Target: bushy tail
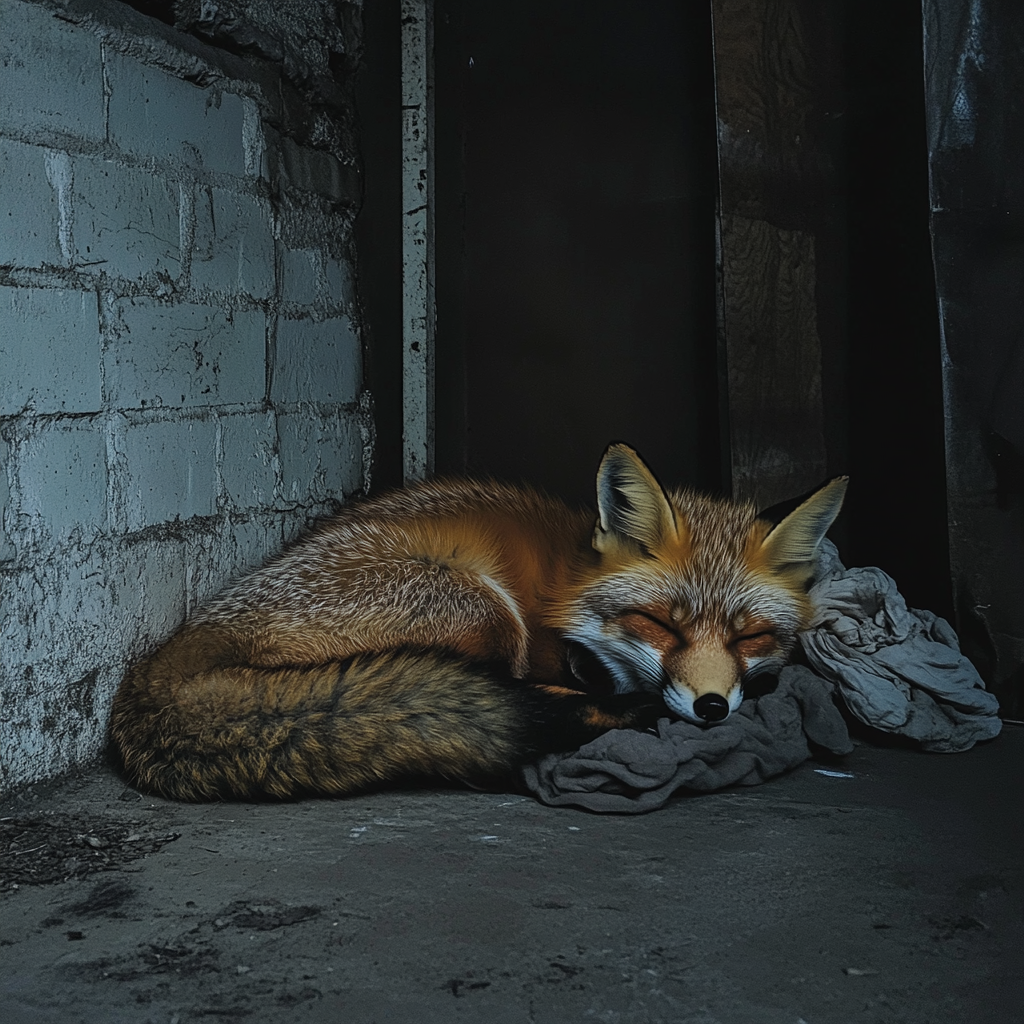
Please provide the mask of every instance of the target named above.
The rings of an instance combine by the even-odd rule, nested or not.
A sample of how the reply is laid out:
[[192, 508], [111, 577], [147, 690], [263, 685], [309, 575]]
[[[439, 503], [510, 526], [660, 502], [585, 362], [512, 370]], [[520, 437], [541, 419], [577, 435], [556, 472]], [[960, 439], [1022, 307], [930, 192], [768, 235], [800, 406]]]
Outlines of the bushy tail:
[[135, 667], [115, 697], [110, 733], [130, 780], [144, 790], [182, 800], [267, 797], [285, 798], [305, 793], [346, 794], [410, 776], [436, 776], [485, 783], [507, 778], [516, 767], [545, 750], [572, 749], [611, 727], [651, 725], [664, 710], [658, 701], [638, 695], [594, 700], [566, 691], [517, 683], [483, 666], [429, 652], [368, 654], [318, 666], [267, 668], [224, 664], [184, 674], [172, 643]]

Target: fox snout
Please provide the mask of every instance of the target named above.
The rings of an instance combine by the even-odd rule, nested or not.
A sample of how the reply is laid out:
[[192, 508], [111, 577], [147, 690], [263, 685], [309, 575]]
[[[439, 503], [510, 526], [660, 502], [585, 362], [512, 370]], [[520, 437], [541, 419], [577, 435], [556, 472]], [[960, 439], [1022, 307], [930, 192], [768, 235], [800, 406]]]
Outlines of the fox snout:
[[730, 713], [738, 708], [742, 700], [742, 680], [738, 665], [732, 655], [725, 649], [712, 649], [692, 649], [668, 666], [668, 681], [664, 687], [663, 698], [667, 706], [680, 717], [695, 724], [713, 724], [726, 719]]

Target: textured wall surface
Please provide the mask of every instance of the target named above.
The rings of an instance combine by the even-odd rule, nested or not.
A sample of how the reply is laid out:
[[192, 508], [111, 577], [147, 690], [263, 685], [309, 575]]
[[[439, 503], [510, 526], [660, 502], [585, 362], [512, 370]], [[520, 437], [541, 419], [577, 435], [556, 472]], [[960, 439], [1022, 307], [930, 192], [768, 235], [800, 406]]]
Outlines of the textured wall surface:
[[[6, 788], [57, 773], [96, 755], [103, 745], [109, 701], [128, 660], [150, 647], [230, 577], [264, 560], [310, 521], [362, 488], [372, 445], [349, 242], [357, 178], [343, 114], [344, 99], [306, 68], [305, 91], [272, 54], [241, 57], [114, 2], [40, 4], [0, 0], [0, 571], [0, 783]], [[356, 5], [339, 5], [350, 19], [359, 16]]]
[[950, 549], [958, 627], [963, 646], [999, 699], [1004, 716], [1019, 720], [1024, 714], [1024, 164], [1021, 160], [1021, 141], [1024, 136], [1024, 69], [1019, 58], [1024, 44], [1024, 8], [1015, 0], [929, 0], [924, 4], [926, 79], [934, 263], [942, 326], [942, 366], [946, 412], [946, 446]]

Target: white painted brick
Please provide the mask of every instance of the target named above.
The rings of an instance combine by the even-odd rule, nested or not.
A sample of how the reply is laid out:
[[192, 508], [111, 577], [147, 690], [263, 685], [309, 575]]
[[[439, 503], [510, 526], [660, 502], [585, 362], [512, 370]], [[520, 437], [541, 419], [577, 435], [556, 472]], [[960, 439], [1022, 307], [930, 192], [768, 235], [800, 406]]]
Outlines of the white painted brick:
[[278, 319], [276, 355], [271, 393], [272, 401], [289, 403], [303, 401], [346, 404], [355, 401], [361, 386], [362, 371], [360, 343], [347, 316], [322, 321]]
[[26, 440], [19, 451], [19, 476], [21, 487], [21, 511], [40, 521], [51, 535], [61, 538], [79, 528], [89, 535], [105, 529], [107, 524], [106, 434], [94, 424], [73, 424], [67, 429], [52, 424]]
[[0, 562], [15, 558], [17, 553], [9, 527], [13, 527], [13, 517], [14, 511], [11, 505], [11, 495], [8, 476], [10, 463], [10, 453], [8, 445], [0, 438]]
[[225, 524], [213, 531], [194, 532], [189, 535], [186, 546], [186, 563], [189, 568], [188, 593], [189, 608], [194, 609], [206, 603], [229, 583], [262, 564], [282, 547], [281, 519], [285, 517], [280, 514], [272, 519]]
[[283, 485], [282, 496], [285, 503], [306, 503], [313, 497], [323, 497], [326, 490], [320, 468], [318, 445], [322, 431], [306, 413], [292, 414], [278, 414], [279, 451]]
[[16, 0], [0, 0], [0, 131], [43, 132], [66, 133], [97, 142], [104, 141], [103, 85], [100, 42], [93, 33], [62, 21], [41, 7]]
[[[0, 604], [0, 672], [15, 666], [26, 660], [34, 660], [30, 652], [37, 641], [39, 624], [35, 620], [41, 609], [45, 619], [44, 605], [48, 598], [44, 590], [46, 567], [38, 573], [7, 569], [0, 571], [0, 584], [4, 597]], [[0, 693], [13, 692], [0, 686]], [[4, 720], [5, 715], [0, 715], [0, 722]]]
[[166, 541], [159, 543], [150, 543], [139, 552], [141, 559], [139, 570], [142, 583], [142, 618], [147, 633], [153, 641], [163, 640], [182, 622], [186, 614], [186, 599], [187, 577], [185, 562], [186, 543], [181, 541]]
[[[359, 341], [347, 320], [284, 329], [278, 380], [293, 401], [321, 403], [286, 416], [283, 446], [274, 411], [262, 412], [267, 383], [265, 311], [229, 311], [236, 293], [328, 312], [347, 307], [352, 280], [340, 264], [327, 265], [325, 249], [343, 244], [346, 219], [309, 194], [312, 209], [291, 215], [293, 250], [277, 262], [277, 227], [269, 201], [249, 193], [278, 178], [278, 156], [253, 100], [194, 85], [101, 46], [95, 33], [52, 17], [60, 3], [0, 0], [0, 266], [34, 269], [57, 265], [94, 274], [103, 302], [63, 280], [61, 289], [0, 287], [0, 416], [17, 416], [0, 441], [0, 692], [10, 696], [0, 717], [0, 781], [21, 784], [93, 759], [102, 748], [111, 698], [126, 664], [172, 632], [195, 601], [215, 592], [232, 576], [258, 565], [334, 501], [359, 488], [362, 461], [357, 420], [345, 409], [323, 415], [325, 404], [356, 401], [361, 373]], [[355, 194], [356, 175], [329, 156], [288, 144], [284, 183], [344, 201]], [[282, 446], [294, 508], [282, 508]], [[103, 61], [109, 90], [110, 137], [106, 134]], [[169, 301], [195, 286], [199, 304]], [[192, 195], [195, 180], [213, 188]], [[136, 290], [154, 298], [126, 299]]]
[[97, 299], [95, 293], [31, 288], [0, 287], [0, 404], [0, 415], [14, 415], [28, 408], [40, 413], [64, 412], [77, 413], [98, 411], [101, 407], [100, 348]]
[[24, 776], [26, 765], [54, 773], [95, 755], [101, 746], [111, 694], [123, 669], [116, 652], [123, 640], [125, 613], [113, 607], [108, 584], [109, 566], [99, 544], [85, 549], [74, 545], [56, 549], [50, 559], [3, 580], [6, 601], [0, 603], [0, 617], [9, 620], [0, 626], [0, 688], [18, 699], [10, 701], [0, 719], [0, 772]]
[[118, 409], [157, 407], [192, 407], [264, 401], [266, 386], [266, 339], [265, 314], [260, 310], [230, 311], [189, 303], [170, 304], [142, 298], [117, 302], [114, 308], [119, 321], [118, 337], [109, 342], [104, 358], [107, 398]]
[[121, 496], [125, 503], [128, 530], [136, 530], [161, 523], [214, 514], [215, 509], [215, 430], [212, 421], [178, 421], [128, 425], [118, 443], [122, 447], [125, 478], [119, 482]]
[[233, 524], [230, 533], [235, 549], [229, 578], [237, 578], [261, 566], [280, 552], [284, 543], [281, 516], [268, 521], [249, 520]]
[[326, 273], [328, 297], [328, 302], [333, 305], [338, 305], [350, 308], [354, 301], [354, 277], [351, 265], [346, 261], [329, 259], [326, 264]]
[[112, 161], [78, 158], [73, 161], [73, 194], [74, 214], [73, 231], [76, 263], [131, 279], [136, 279], [148, 273], [157, 271], [176, 279], [180, 271], [180, 227], [178, 186], [142, 169], [127, 167]]
[[238, 414], [221, 417], [222, 479], [227, 497], [240, 508], [265, 507], [273, 504], [277, 480], [277, 439], [276, 420], [273, 412], [256, 414]]
[[300, 503], [328, 499], [342, 500], [345, 495], [354, 493], [360, 488], [362, 480], [362, 455], [359, 431], [351, 416], [343, 413], [321, 419], [304, 413], [278, 414], [279, 454], [282, 472], [283, 486], [282, 498], [285, 503]]
[[[56, 679], [68, 679], [80, 668], [81, 649], [106, 616], [104, 579], [93, 564], [91, 574], [88, 558], [79, 547], [58, 549], [63, 557], [40, 564], [27, 572], [18, 572], [9, 577], [14, 586], [5, 589], [4, 611], [6, 620], [0, 632], [0, 643], [5, 649], [2, 664], [20, 667], [22, 679], [34, 690], [36, 681], [43, 682], [44, 677], [34, 669], [56, 658], [72, 661]], [[18, 643], [19, 626], [22, 635]]]
[[[124, 646], [120, 657], [134, 653], [132, 643], [128, 638], [140, 631], [148, 610], [144, 608], [144, 594], [145, 574], [141, 567], [143, 557], [148, 549], [145, 544], [123, 544], [118, 537], [114, 544], [107, 543], [108, 563], [105, 568], [107, 575], [105, 586], [108, 592], [112, 614], [125, 629]], [[151, 546], [155, 546], [162, 550], [171, 545], [165, 540], [147, 542]]]
[[320, 467], [323, 474], [326, 496], [339, 500], [360, 490], [362, 486], [362, 441], [357, 422], [349, 413], [342, 413], [326, 419], [319, 446]]
[[314, 253], [310, 251], [285, 249], [282, 254], [282, 297], [284, 301], [310, 305], [314, 303], [317, 297], [317, 271]]
[[349, 198], [354, 198], [358, 193], [358, 179], [354, 168], [343, 165], [331, 154], [301, 146], [286, 137], [279, 137], [276, 166], [278, 186], [283, 189], [299, 189], [317, 194], [336, 202]]
[[108, 51], [107, 70], [110, 88], [109, 117], [110, 140], [122, 150], [217, 172], [244, 175], [246, 170], [243, 136], [244, 109], [241, 97], [212, 88], [202, 88], [181, 80], [159, 69], [143, 65], [130, 57]]
[[248, 196], [214, 188], [202, 190], [195, 200], [196, 217], [195, 240], [192, 261], [192, 283], [194, 287], [232, 294], [242, 292], [257, 298], [267, 298], [273, 293], [275, 285], [272, 217], [267, 202]]
[[0, 265], [20, 267], [38, 267], [45, 263], [56, 264], [62, 262], [58, 237], [59, 212], [56, 196], [46, 176], [44, 149], [0, 138]]
[[330, 514], [334, 509], [336, 502], [330, 501], [315, 503], [312, 507], [308, 507], [298, 510], [291, 510], [291, 514], [283, 518], [282, 527], [282, 541], [285, 546], [291, 545], [309, 530], [310, 526], [318, 519]]
[[267, 146], [265, 133], [257, 104], [252, 98], [242, 98], [243, 117], [242, 136], [245, 169], [247, 176], [268, 179], [266, 151]]
[[[134, 539], [124, 542], [52, 547], [44, 560], [24, 570], [0, 569], [0, 692], [7, 696], [0, 720], [0, 785], [3, 789], [55, 773], [94, 758], [103, 746], [111, 698], [128, 660], [138, 657], [173, 630], [185, 615], [186, 555], [192, 545], [178, 539]], [[215, 563], [197, 569], [198, 576], [222, 574], [224, 567]]]
[[74, 547], [69, 551], [70, 557], [57, 570], [47, 589], [53, 595], [56, 615], [55, 631], [64, 635], [83, 657], [80, 670], [69, 674], [73, 678], [80, 673], [86, 673], [100, 657], [108, 631], [118, 624], [113, 616], [110, 590], [107, 584], [108, 569], [106, 553], [103, 549], [92, 551], [87, 548]]

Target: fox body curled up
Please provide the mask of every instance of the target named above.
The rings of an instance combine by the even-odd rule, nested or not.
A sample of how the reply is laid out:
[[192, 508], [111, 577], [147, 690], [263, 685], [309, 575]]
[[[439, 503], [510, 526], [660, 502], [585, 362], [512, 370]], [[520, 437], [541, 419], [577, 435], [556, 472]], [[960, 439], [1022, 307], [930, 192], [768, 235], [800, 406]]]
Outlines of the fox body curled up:
[[[754, 507], [684, 492], [667, 493], [632, 448], [612, 444], [597, 470], [598, 519], [526, 488], [457, 480], [425, 483], [347, 507], [268, 565], [231, 586], [184, 624], [162, 647], [130, 669], [114, 701], [110, 733], [129, 777], [143, 789], [181, 799], [347, 793], [392, 780], [431, 774], [485, 785], [506, 778], [521, 764], [544, 751], [574, 748], [611, 727], [647, 728], [668, 711], [697, 723], [721, 721], [740, 704], [744, 678], [782, 666], [812, 612], [806, 590], [821, 540], [840, 509], [846, 479], [828, 483], [776, 525], [758, 518]], [[583, 684], [596, 664], [611, 683], [598, 693]]]

